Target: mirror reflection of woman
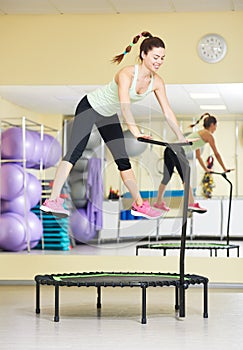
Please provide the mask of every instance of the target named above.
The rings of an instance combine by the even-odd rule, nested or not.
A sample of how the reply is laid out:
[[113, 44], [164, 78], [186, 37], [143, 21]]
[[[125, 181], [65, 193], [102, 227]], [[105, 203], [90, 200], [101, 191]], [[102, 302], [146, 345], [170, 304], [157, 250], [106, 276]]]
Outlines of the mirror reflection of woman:
[[[213, 170], [207, 168], [201, 156], [201, 149], [204, 145], [208, 143], [212, 150], [215, 157], [222, 168], [224, 172], [230, 171], [226, 167], [218, 150], [216, 146], [215, 140], [213, 135], [216, 130], [217, 126], [217, 119], [213, 116], [208, 113], [204, 113], [198, 120], [195, 124], [191, 125], [193, 127], [200, 123], [203, 118], [203, 129], [193, 132], [189, 135], [187, 137], [188, 140], [193, 139], [198, 141], [194, 141], [191, 147], [185, 147], [185, 154], [188, 150], [189, 152], [194, 151], [196, 152], [196, 158], [201, 166], [205, 172], [209, 172]], [[179, 162], [177, 157], [174, 152], [170, 149], [166, 147], [164, 154], [164, 166], [163, 173], [164, 175], [158, 190], [158, 194], [156, 202], [154, 203], [154, 207], [160, 209], [164, 211], [169, 211], [170, 209], [166, 204], [163, 198], [166, 188], [166, 187], [170, 180], [174, 171], [174, 168], [176, 168], [178, 172], [183, 184], [184, 184], [183, 175], [183, 164]], [[199, 203], [195, 202], [192, 191], [192, 189], [190, 186], [189, 195], [189, 202], [188, 209], [195, 212], [202, 213], [208, 212], [206, 208], [202, 208]]]

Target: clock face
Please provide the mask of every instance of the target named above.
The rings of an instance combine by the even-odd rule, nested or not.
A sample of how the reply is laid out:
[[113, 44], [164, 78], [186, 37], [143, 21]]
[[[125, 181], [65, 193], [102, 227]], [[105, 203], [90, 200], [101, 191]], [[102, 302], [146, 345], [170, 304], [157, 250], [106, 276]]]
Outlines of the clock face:
[[224, 38], [217, 34], [208, 34], [201, 38], [201, 39], [198, 44], [198, 53], [201, 59], [209, 63], [215, 63], [221, 61], [224, 57], [226, 53], [227, 49], [227, 46], [225, 41]]

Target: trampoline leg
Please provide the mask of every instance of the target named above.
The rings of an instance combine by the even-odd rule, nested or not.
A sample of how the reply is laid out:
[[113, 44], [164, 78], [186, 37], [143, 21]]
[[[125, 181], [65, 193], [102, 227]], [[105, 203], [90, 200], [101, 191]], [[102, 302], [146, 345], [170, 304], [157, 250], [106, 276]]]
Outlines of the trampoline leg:
[[55, 309], [54, 322], [59, 322], [59, 285], [55, 285]]
[[39, 314], [40, 312], [40, 285], [37, 281], [36, 283], [36, 314]]
[[176, 285], [175, 290], [175, 310], [178, 311], [179, 309], [179, 299], [178, 288]]
[[185, 317], [185, 289], [183, 285], [182, 284], [179, 288], [180, 294], [179, 292], [180, 299], [179, 312], [179, 316], [181, 317]]
[[97, 288], [97, 309], [100, 309], [101, 307], [101, 288], [99, 285]]
[[205, 282], [204, 285], [204, 309], [203, 316], [204, 318], [208, 318], [208, 282]]
[[237, 248], [237, 257], [239, 257], [239, 245]]
[[146, 324], [147, 323], [146, 316], [146, 286], [142, 286], [142, 317], [141, 322], [142, 324]]

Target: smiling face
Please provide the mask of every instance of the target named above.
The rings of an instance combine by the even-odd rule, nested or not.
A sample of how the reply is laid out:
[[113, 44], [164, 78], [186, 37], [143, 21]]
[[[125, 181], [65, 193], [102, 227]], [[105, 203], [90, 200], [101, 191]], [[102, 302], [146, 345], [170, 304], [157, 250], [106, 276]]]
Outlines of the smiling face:
[[216, 131], [217, 127], [217, 123], [211, 123], [210, 128], [209, 126], [209, 130], [212, 134], [213, 133]]
[[153, 47], [151, 50], [150, 49], [146, 55], [143, 51], [141, 55], [142, 57], [142, 63], [146, 68], [152, 72], [157, 72], [157, 71], [163, 63], [164, 62], [165, 54], [165, 49], [161, 47]]

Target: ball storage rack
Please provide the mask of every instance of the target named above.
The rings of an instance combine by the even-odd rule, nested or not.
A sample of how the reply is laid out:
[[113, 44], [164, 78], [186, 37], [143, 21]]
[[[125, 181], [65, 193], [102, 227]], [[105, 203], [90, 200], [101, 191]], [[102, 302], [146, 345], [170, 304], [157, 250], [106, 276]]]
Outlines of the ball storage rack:
[[171, 147], [176, 153], [180, 161], [185, 163], [185, 190], [183, 207], [182, 226], [180, 251], [179, 268], [179, 273], [173, 273], [169, 272], [165, 273], [161, 272], [156, 273], [152, 272], [109, 272], [105, 271], [66, 273], [56, 274], [36, 275], [34, 279], [36, 284], [36, 314], [40, 314], [40, 300], [41, 286], [45, 285], [54, 287], [54, 301], [55, 305], [54, 318], [54, 322], [60, 321], [60, 287], [66, 286], [67, 287], [93, 287], [97, 289], [97, 309], [101, 309], [101, 287], [121, 287], [139, 287], [142, 291], [142, 310], [141, 323], [146, 325], [147, 321], [146, 309], [147, 303], [146, 292], [149, 287], [175, 287], [175, 308], [177, 315], [181, 318], [185, 318], [185, 292], [191, 285], [203, 285], [203, 318], [208, 318], [208, 278], [206, 277], [194, 274], [185, 274], [185, 244], [186, 236], [187, 216], [188, 198], [190, 178], [190, 169], [189, 164], [183, 153], [177, 152], [183, 146], [189, 145], [191, 143], [181, 143], [171, 144], [155, 140], [150, 140], [139, 138], [138, 140], [142, 142], [146, 142], [161, 146]]

